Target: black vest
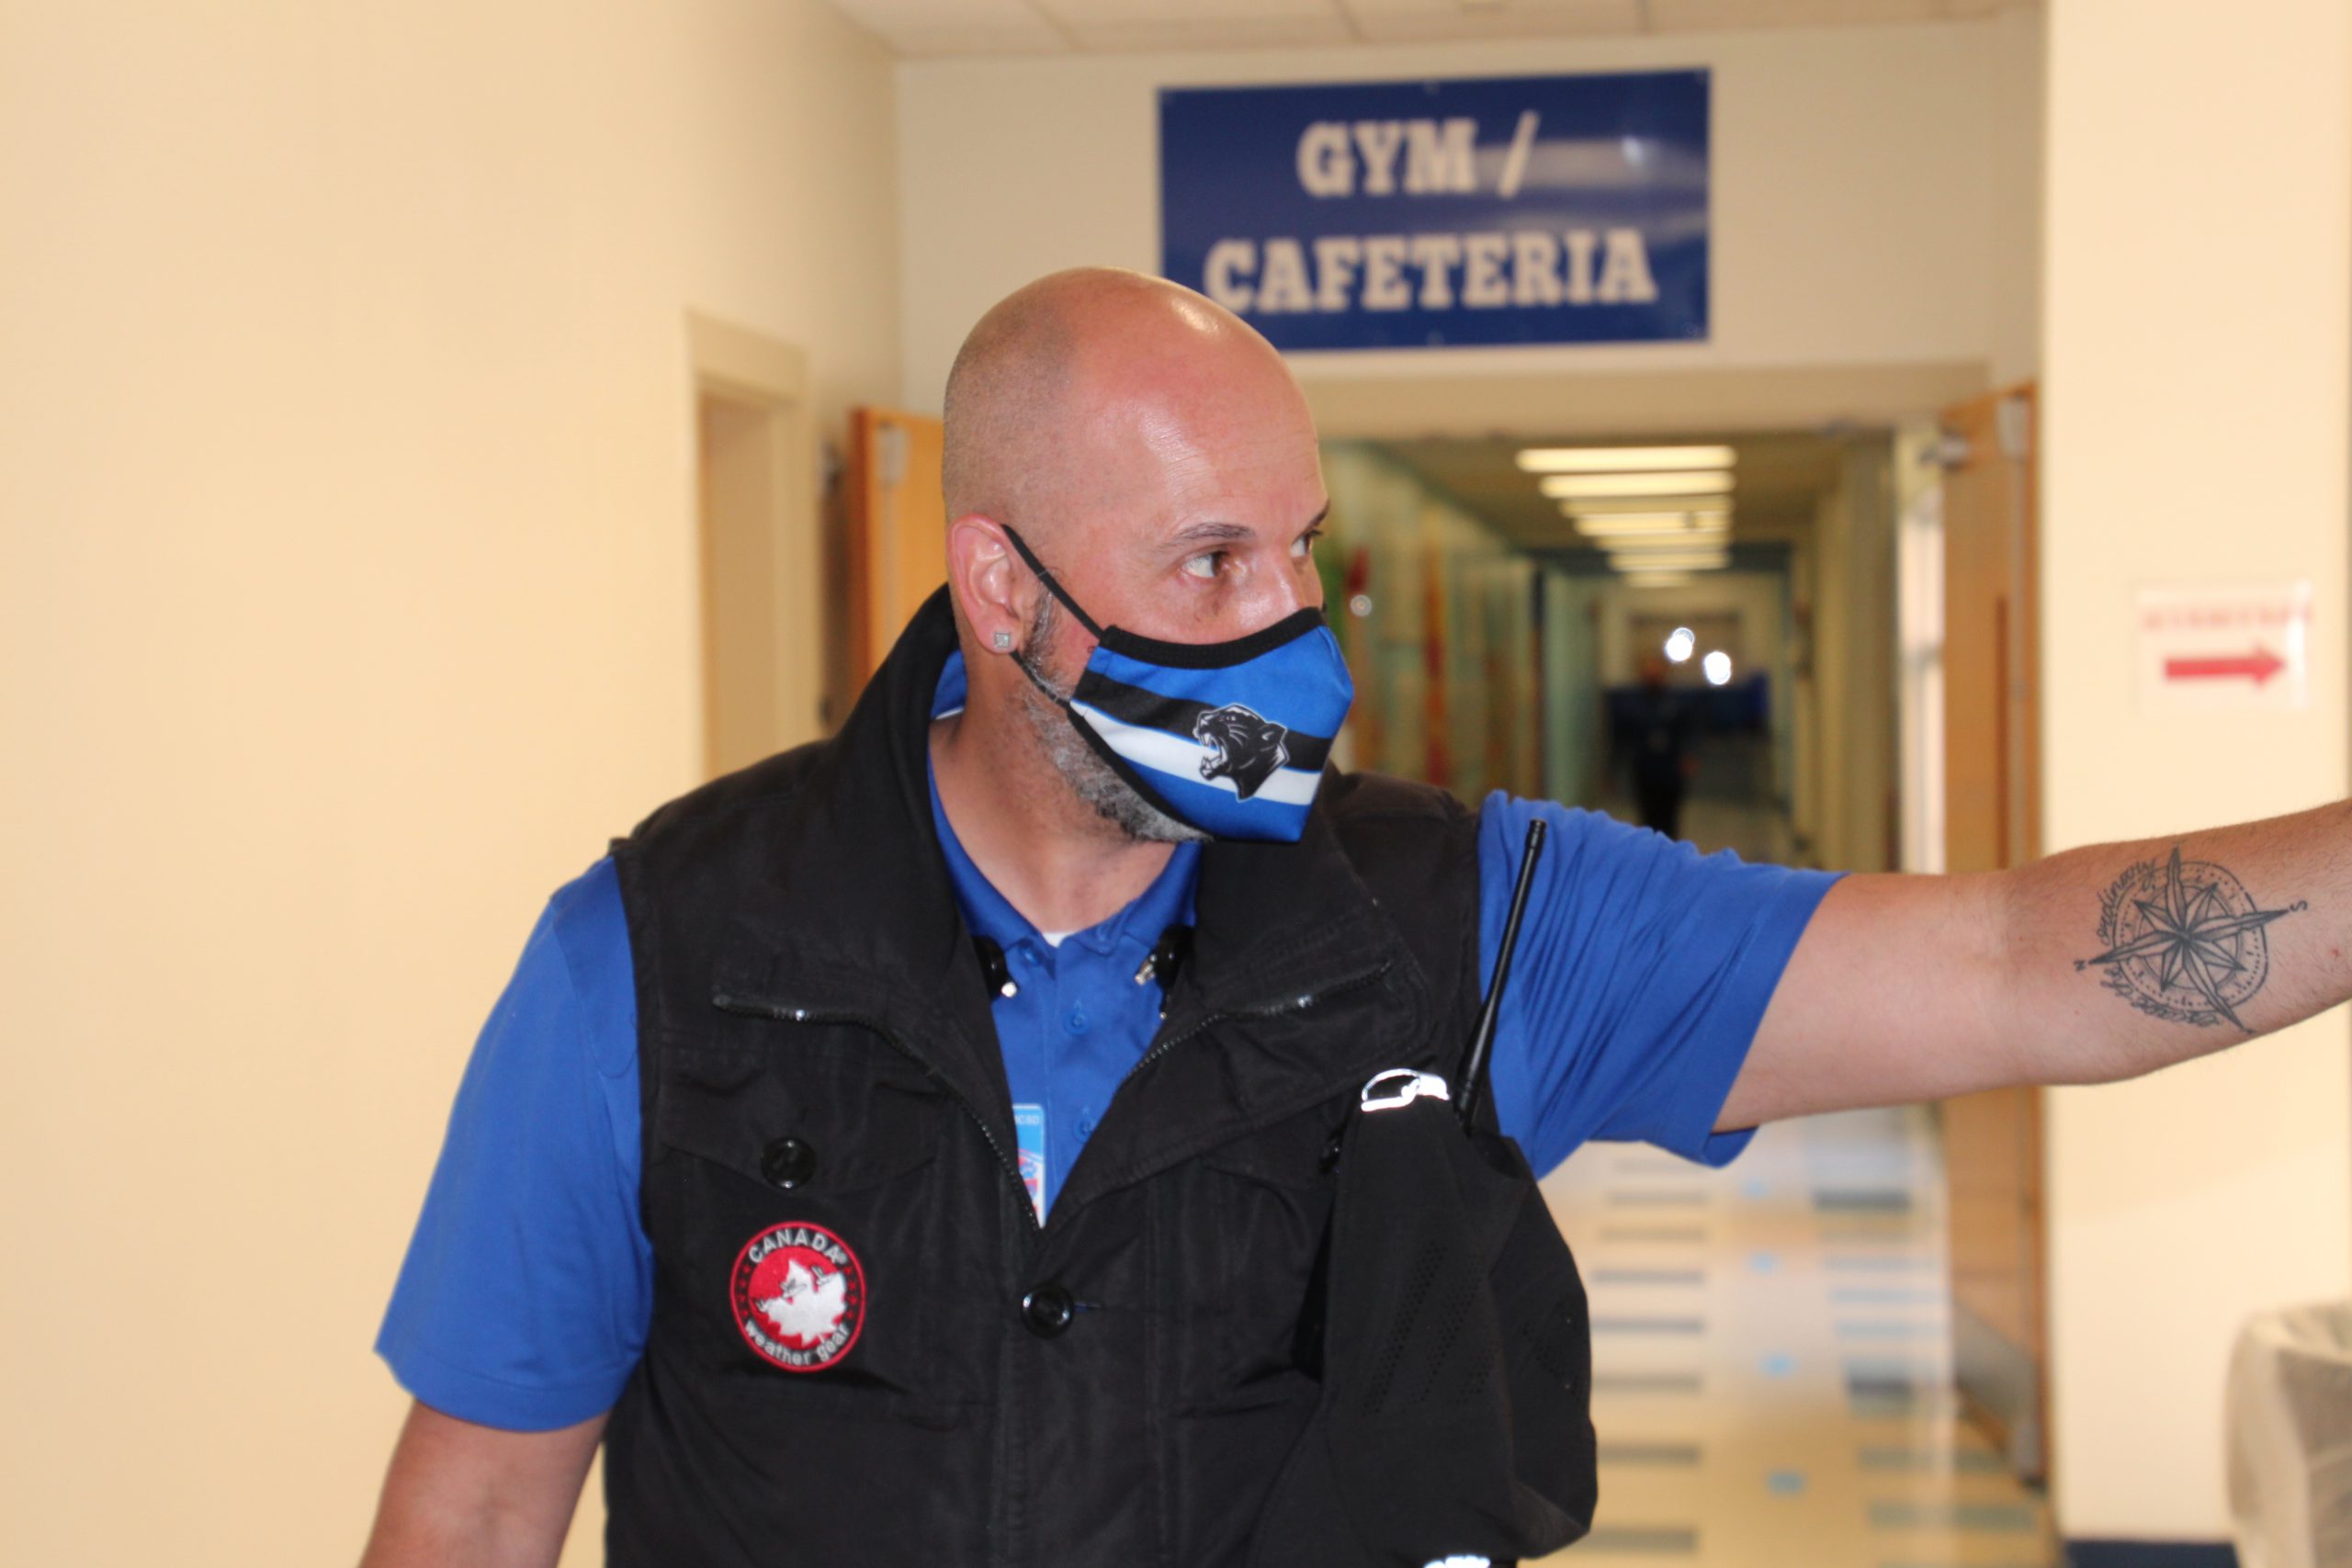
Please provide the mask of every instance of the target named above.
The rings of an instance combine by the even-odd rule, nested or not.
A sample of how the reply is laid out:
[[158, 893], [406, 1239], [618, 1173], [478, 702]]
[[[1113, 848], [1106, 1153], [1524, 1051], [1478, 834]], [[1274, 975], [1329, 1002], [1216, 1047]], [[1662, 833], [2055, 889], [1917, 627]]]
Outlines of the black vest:
[[[656, 1258], [650, 1337], [606, 1428], [607, 1553], [617, 1568], [792, 1563], [1200, 1567], [1242, 1562], [1254, 1520], [1320, 1393], [1298, 1332], [1335, 1180], [1326, 1156], [1367, 1077], [1399, 1065], [1452, 1074], [1477, 1010], [1476, 815], [1442, 790], [1370, 775], [1328, 774], [1300, 843], [1204, 845], [1193, 951], [1172, 983], [1162, 1029], [1111, 1101], [1040, 1229], [1018, 1173], [1010, 1100], [987, 990], [933, 827], [926, 785], [928, 707], [955, 633], [944, 589], [917, 614], [838, 737], [777, 755], [669, 803], [614, 846], [636, 965], [643, 1113], [642, 1220]], [[743, 1289], [762, 1236], [834, 1258], [833, 1337], [802, 1351], [761, 1317]], [[754, 1340], [800, 1355], [810, 1370], [788, 1370]]]

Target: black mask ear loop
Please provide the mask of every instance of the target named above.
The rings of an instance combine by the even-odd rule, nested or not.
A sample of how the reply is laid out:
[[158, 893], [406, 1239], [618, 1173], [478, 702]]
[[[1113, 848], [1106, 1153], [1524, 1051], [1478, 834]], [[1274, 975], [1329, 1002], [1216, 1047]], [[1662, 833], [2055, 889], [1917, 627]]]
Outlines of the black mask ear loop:
[[[1005, 534], [1023, 560], [1052, 595], [1070, 612], [1091, 635], [1101, 640], [1103, 631], [1066, 592], [1051, 571], [1043, 566], [1013, 528], [1008, 525], [1002, 525]], [[1070, 697], [1055, 691], [1036, 671], [1029, 649], [1024, 648], [1014, 651], [1013, 660], [1039, 692], [1066, 710], [1069, 707]]]
[[1099, 641], [1103, 637], [1103, 629], [1069, 595], [1052, 572], [1038, 560], [1026, 544], [1010, 525], [1000, 525], [1023, 560], [1046, 587], [1079, 621], [1085, 629]]

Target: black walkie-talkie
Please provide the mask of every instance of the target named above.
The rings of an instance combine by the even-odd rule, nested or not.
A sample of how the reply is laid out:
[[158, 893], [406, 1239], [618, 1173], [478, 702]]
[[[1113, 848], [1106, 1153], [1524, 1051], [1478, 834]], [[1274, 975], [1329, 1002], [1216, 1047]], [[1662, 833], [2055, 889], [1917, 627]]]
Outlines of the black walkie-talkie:
[[1471, 1127], [1477, 1102], [1483, 1094], [1502, 998], [1536, 867], [1548, 830], [1548, 823], [1539, 817], [1530, 822], [1494, 968], [1481, 1010], [1458, 1077], [1454, 1100], [1458, 1120], [1465, 1132]]
[[[1590, 1418], [1589, 1315], [1577, 1265], [1515, 1140], [1476, 1122], [1503, 995], [1548, 824], [1532, 822], [1480, 1015], [1453, 1092], [1431, 1074], [1394, 1066], [1367, 1081], [1346, 1124], [1346, 1143], [1294, 1347], [1294, 1366], [1322, 1384], [1316, 1408], [1274, 1481], [1253, 1527], [1249, 1568], [1383, 1568], [1404, 1563], [1477, 1562], [1506, 1568], [1547, 1555], [1589, 1532], [1598, 1494], [1597, 1451]], [[1448, 1130], [1442, 1100], [1452, 1100], [1460, 1122]]]

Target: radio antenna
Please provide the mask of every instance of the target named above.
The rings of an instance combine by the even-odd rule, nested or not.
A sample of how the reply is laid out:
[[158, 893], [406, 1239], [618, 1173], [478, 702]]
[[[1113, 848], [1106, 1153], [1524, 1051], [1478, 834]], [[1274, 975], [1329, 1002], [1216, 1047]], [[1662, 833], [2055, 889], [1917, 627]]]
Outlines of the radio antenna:
[[1471, 1126], [1476, 1110], [1484, 1090], [1501, 1001], [1532, 884], [1533, 874], [1548, 831], [1548, 822], [1539, 817], [1530, 822], [1493, 971], [1460, 1076], [1459, 1089], [1454, 1098], [1459, 1121], [1465, 1133]]

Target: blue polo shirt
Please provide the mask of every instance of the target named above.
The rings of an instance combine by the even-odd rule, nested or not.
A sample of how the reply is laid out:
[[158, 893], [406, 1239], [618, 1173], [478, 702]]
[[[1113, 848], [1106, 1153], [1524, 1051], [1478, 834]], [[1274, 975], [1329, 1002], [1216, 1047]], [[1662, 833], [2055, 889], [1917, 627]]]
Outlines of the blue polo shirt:
[[[633, 968], [616, 873], [608, 856], [554, 893], [476, 1043], [376, 1346], [404, 1389], [442, 1413], [492, 1427], [537, 1431], [573, 1424], [610, 1408], [641, 1352], [651, 1312], [652, 1260], [637, 1202], [641, 1155]], [[1788, 958], [1834, 874], [1744, 863], [1727, 851], [1712, 856], [1592, 812], [1494, 793], [1484, 803], [1479, 838], [1482, 973], [1489, 973], [1528, 822], [1539, 813], [1552, 823], [1493, 1050], [1491, 1089], [1498, 1118], [1543, 1172], [1588, 1139], [1645, 1141], [1713, 1166], [1728, 1162], [1752, 1134], [1712, 1130]], [[933, 788], [933, 814], [966, 923], [1004, 948], [1017, 992], [992, 1006], [1023, 1145], [1035, 1200], [1046, 1208], [1104, 1105], [1157, 1032], [1159, 989], [1133, 976], [1168, 924], [1190, 920], [1199, 852], [1180, 845], [1152, 886], [1104, 922], [1078, 933], [1040, 933], [987, 883], [956, 838]], [[961, 705], [963, 665], [953, 657], [933, 704], [935, 715]]]
[[996, 942], [1005, 955], [1009, 983], [993, 1000], [991, 1009], [1014, 1110], [1020, 1167], [1042, 1221], [1079, 1149], [1090, 1136], [1108, 1100], [1156, 1031], [1163, 991], [1148, 969], [1149, 955], [1170, 925], [1193, 923], [1199, 845], [1178, 844], [1154, 883], [1118, 913], [1091, 928], [1069, 933], [1042, 932], [1016, 910], [981, 874], [956, 838], [933, 782], [930, 793], [933, 818], [965, 922], [975, 935]]

